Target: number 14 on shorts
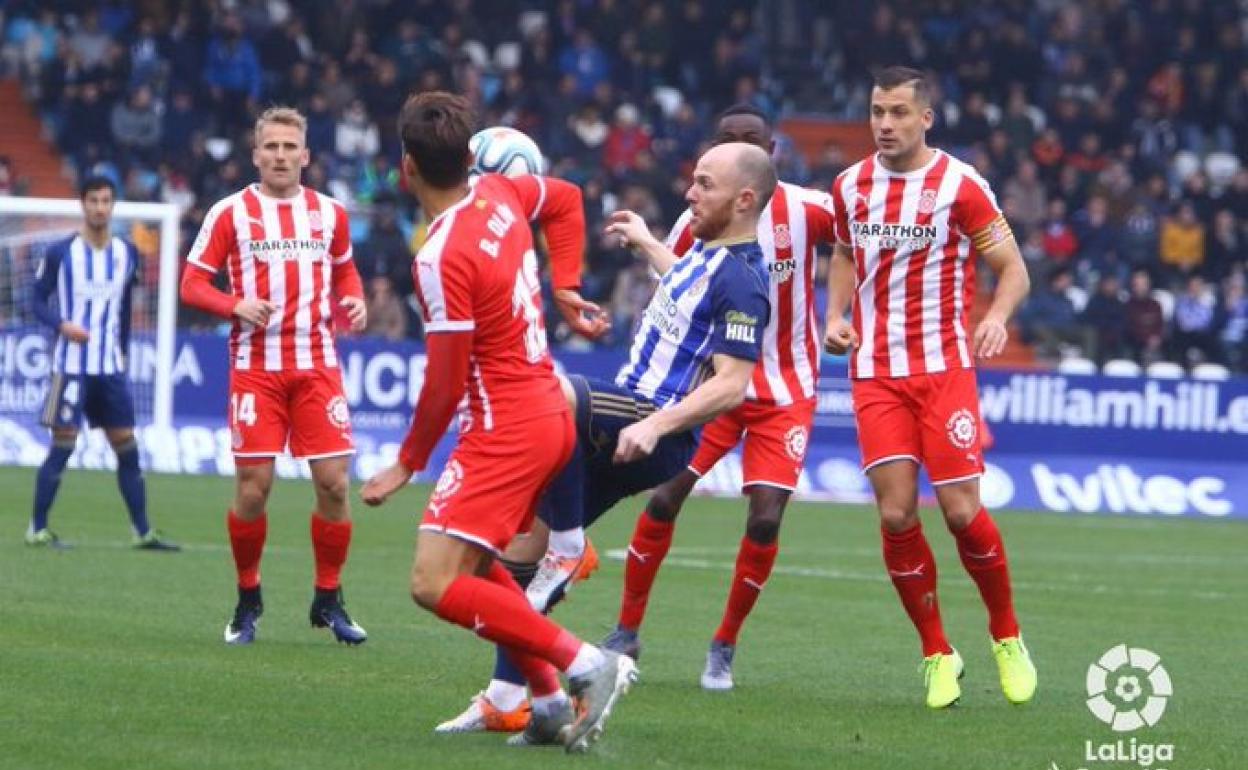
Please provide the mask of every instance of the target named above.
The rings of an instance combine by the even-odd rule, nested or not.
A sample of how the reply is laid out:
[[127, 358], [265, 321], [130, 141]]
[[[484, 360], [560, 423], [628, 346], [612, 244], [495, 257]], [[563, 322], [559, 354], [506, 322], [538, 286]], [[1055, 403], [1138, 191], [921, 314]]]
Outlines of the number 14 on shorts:
[[231, 394], [231, 412], [232, 422], [237, 425], [241, 424], [252, 426], [256, 425], [257, 417], [255, 403], [255, 394], [250, 392]]

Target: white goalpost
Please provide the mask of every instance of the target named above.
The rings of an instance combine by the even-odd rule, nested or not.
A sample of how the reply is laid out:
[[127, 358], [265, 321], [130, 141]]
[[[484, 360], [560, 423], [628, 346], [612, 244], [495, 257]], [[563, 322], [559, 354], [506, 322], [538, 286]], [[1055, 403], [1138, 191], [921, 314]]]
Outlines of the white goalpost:
[[[0, 196], [0, 415], [0, 462], [21, 462], [18, 452], [22, 433], [37, 429], [38, 415], [48, 383], [51, 332], [38, 324], [30, 310], [31, 288], [43, 248], [81, 228], [82, 216], [79, 200]], [[173, 204], [118, 201], [113, 212], [114, 233], [135, 242], [144, 262], [141, 284], [135, 290], [128, 372], [135, 395], [136, 418], [141, 428], [170, 429], [173, 424], [173, 388], [179, 261], [179, 209]]]

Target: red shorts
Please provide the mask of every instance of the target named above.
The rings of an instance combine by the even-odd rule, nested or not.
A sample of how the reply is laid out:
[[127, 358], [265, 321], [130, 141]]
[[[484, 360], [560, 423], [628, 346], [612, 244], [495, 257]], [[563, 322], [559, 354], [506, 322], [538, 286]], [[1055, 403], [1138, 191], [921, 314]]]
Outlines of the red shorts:
[[812, 398], [784, 406], [761, 405], [753, 402], [745, 402], [733, 410], [721, 415], [703, 428], [700, 444], [688, 468], [702, 477], [744, 437], [743, 460], [743, 488], [755, 485], [766, 485], [792, 491], [796, 488], [803, 466], [817, 401]]
[[853, 380], [852, 397], [862, 455], [864, 471], [890, 460], [906, 459], [925, 466], [932, 484], [950, 483], [977, 477], [984, 471], [976, 375], [974, 369], [957, 369], [944, 372], [896, 378], [874, 378]]
[[335, 368], [274, 372], [268, 371], [234, 370], [231, 375], [229, 412], [233, 451], [236, 459], [267, 459], [283, 454], [289, 442], [290, 453], [296, 458], [313, 459], [349, 454], [354, 451], [349, 410], [343, 389], [340, 369]]
[[570, 411], [545, 415], [517, 424], [497, 426], [492, 431], [474, 430], [462, 436], [438, 480], [422, 519], [419, 530], [441, 532], [480, 546], [496, 554], [501, 553], [515, 536], [529, 528], [540, 496], [571, 456], [576, 440], [574, 423]]

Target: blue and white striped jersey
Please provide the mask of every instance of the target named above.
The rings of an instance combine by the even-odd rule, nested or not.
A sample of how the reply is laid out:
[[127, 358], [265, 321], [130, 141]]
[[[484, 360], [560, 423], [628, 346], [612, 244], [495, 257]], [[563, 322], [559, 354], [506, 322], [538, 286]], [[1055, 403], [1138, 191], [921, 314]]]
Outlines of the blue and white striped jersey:
[[644, 314], [630, 353], [630, 360], [616, 376], [616, 383], [648, 399], [661, 408], [680, 401], [710, 374], [712, 355], [721, 354], [756, 362], [760, 355], [763, 331], [769, 320], [768, 280], [763, 255], [755, 240], [722, 245], [708, 245], [700, 241], [663, 276]]
[[[33, 296], [35, 317], [57, 331], [62, 321], [71, 321], [84, 327], [90, 334], [86, 343], [75, 343], [58, 334], [52, 359], [52, 371], [68, 374], [104, 375], [124, 373], [130, 333], [132, 289], [138, 277], [139, 255], [134, 245], [119, 237], [112, 237], [104, 249], [95, 249], [79, 234], [51, 244], [37, 268]], [[58, 308], [51, 308], [49, 300], [55, 294]]]

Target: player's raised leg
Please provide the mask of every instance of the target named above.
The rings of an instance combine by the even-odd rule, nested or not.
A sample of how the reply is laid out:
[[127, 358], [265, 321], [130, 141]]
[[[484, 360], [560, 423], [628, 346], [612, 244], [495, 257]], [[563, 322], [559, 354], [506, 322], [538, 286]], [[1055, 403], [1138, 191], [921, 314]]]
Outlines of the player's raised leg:
[[317, 506], [310, 519], [310, 529], [315, 561], [314, 598], [309, 611], [310, 622], [314, 627], [329, 628], [338, 641], [350, 645], [361, 644], [367, 640], [367, 632], [352, 620], [345, 607], [341, 586], [341, 571], [347, 559], [352, 535], [352, 524], [347, 497], [350, 455], [339, 456], [310, 460], [309, 465], [315, 490]]
[[227, 528], [236, 569], [238, 598], [232, 619], [227, 625], [224, 635], [227, 644], [249, 644], [255, 640], [257, 622], [263, 613], [260, 573], [260, 565], [267, 534], [267, 516], [265, 508], [274, 477], [274, 462], [272, 457], [236, 457], [236, 489], [234, 506], [227, 514]]

